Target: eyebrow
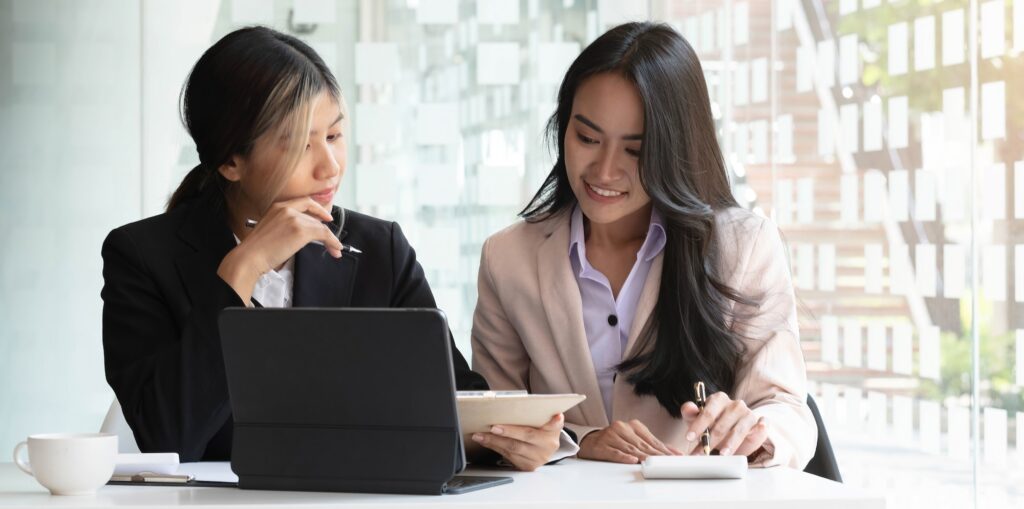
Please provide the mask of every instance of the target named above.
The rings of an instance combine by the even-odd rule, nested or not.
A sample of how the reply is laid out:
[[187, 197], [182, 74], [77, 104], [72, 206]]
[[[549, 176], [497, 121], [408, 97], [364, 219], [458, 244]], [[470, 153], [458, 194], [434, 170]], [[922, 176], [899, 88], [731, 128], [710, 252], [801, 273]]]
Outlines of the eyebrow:
[[[573, 116], [576, 120], [584, 124], [593, 129], [599, 133], [604, 134], [604, 131], [595, 123], [581, 114], [577, 114]], [[622, 137], [623, 140], [643, 140], [643, 133], [639, 134], [635, 134], [627, 135]]]
[[[337, 124], [344, 118], [344, 114], [343, 113], [339, 113], [338, 117], [329, 125], [328, 125], [327, 129], [329, 129]], [[315, 129], [310, 131], [311, 134], [315, 134], [319, 133], [319, 130]]]

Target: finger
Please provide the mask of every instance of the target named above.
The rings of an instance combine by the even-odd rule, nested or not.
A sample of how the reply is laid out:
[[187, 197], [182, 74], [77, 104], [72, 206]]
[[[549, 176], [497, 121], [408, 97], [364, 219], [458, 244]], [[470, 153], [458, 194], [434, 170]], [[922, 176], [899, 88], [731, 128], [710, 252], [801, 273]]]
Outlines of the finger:
[[682, 417], [687, 421], [691, 421], [697, 417], [700, 412], [699, 407], [695, 403], [691, 402], [687, 402], [682, 405], [681, 410]]
[[[731, 430], [743, 419], [753, 414], [742, 401], [733, 401], [724, 407], [724, 409], [715, 421], [711, 426], [711, 431], [710, 442], [712, 447], [721, 450], [724, 442], [730, 434]], [[756, 421], [756, 417], [749, 424], [751, 427]]]
[[671, 451], [673, 455], [684, 455], [687, 454], [683, 451], [675, 447], [671, 446], [667, 446], [670, 451]]
[[691, 422], [686, 435], [686, 441], [691, 442], [697, 440], [701, 433], [706, 429], [711, 427], [730, 400], [724, 393], [718, 392], [710, 396], [704, 408]]
[[634, 419], [630, 423], [634, 431], [649, 447], [653, 455], [672, 455], [672, 452], [666, 447], [664, 443], [654, 436], [649, 430], [641, 421]]
[[545, 424], [540, 429], [548, 431], [557, 431], [561, 432], [564, 426], [564, 417], [562, 413], [557, 413]]
[[520, 441], [506, 437], [495, 435], [491, 433], [474, 433], [472, 439], [487, 448], [495, 451], [511, 461], [513, 456], [521, 456], [530, 445]]
[[737, 447], [734, 454], [738, 455], [747, 456], [751, 455], [764, 445], [768, 437], [768, 424], [762, 415], [747, 435], [746, 439]]
[[604, 446], [606, 447], [600, 447], [595, 453], [595, 458], [600, 460], [618, 463], [629, 464], [636, 464], [643, 460], [632, 454], [627, 453], [612, 447]]
[[635, 457], [640, 461], [644, 460], [651, 454], [646, 451], [643, 443], [635, 434], [631, 436], [622, 434], [615, 434], [614, 436], [610, 436], [606, 443], [607, 446], [618, 450], [628, 455]]
[[303, 197], [281, 202], [282, 206], [307, 214], [321, 221], [325, 221], [329, 222], [335, 220], [331, 214], [330, 210], [309, 197]]
[[728, 432], [721, 439], [716, 446], [719, 450], [721, 455], [726, 456], [734, 454], [737, 449], [743, 442], [746, 438], [749, 432], [757, 423], [760, 417], [755, 414], [749, 413], [738, 419]]

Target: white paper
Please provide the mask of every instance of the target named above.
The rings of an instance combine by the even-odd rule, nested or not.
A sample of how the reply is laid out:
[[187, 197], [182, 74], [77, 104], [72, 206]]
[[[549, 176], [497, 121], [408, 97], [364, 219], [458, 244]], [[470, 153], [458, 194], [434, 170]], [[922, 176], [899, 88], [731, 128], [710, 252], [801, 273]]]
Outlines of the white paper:
[[893, 326], [893, 348], [892, 352], [893, 362], [893, 372], [897, 374], [912, 375], [912, 368], [913, 334], [911, 325], [907, 323], [899, 323]]
[[921, 378], [928, 378], [938, 381], [940, 377], [940, 330], [938, 326], [925, 326], [919, 330], [919, 371], [918, 373]]
[[906, 396], [895, 395], [892, 397], [893, 409], [893, 427], [895, 438], [908, 445], [913, 439], [913, 400]]
[[966, 282], [966, 251], [964, 246], [953, 244], [947, 244], [943, 246], [943, 297], [948, 298], [954, 298], [958, 299], [962, 297]]
[[[1013, 28], [1014, 50], [1020, 52], [1024, 52], [1024, 0], [1014, 0], [1013, 7]], [[1019, 434], [1024, 428], [1024, 422], [1018, 417], [1018, 423], [1017, 428]], [[1024, 441], [1018, 440], [1017, 442], [1019, 451], [1024, 455]]]
[[989, 140], [1006, 137], [1006, 104], [1005, 81], [996, 82], [982, 83], [981, 88], [982, 139]]
[[990, 465], [997, 466], [1006, 466], [1007, 456], [1007, 436], [1008, 424], [1007, 420], [1008, 416], [1006, 410], [997, 408], [985, 407], [983, 410], [983, 427], [984, 431], [983, 438], [983, 442], [984, 462]]
[[859, 192], [858, 177], [854, 174], [845, 174], [840, 177], [840, 187], [841, 221], [847, 223], [858, 223], [858, 210]]
[[842, 149], [850, 153], [854, 153], [859, 151], [859, 109], [857, 103], [840, 105], [840, 121], [843, 144]]
[[355, 79], [357, 84], [395, 83], [399, 80], [400, 72], [400, 64], [398, 47], [397, 43], [355, 43]]
[[889, 147], [895, 149], [905, 148], [908, 146], [909, 132], [908, 98], [905, 96], [898, 96], [889, 98], [888, 105], [888, 139]]
[[807, 290], [814, 290], [815, 253], [814, 244], [800, 244], [796, 246], [796, 275], [795, 282], [798, 289]]
[[734, 105], [741, 106], [748, 104], [749, 100], [749, 90], [750, 68], [749, 62], [741, 61], [735, 63], [734, 76], [733, 82], [734, 86]]
[[579, 42], [559, 42], [557, 43], [540, 43], [538, 54], [538, 82], [546, 84], [560, 84], [568, 68], [580, 52]]
[[888, 198], [889, 196], [888, 209], [889, 217], [895, 221], [909, 221], [909, 172], [905, 170], [891, 170], [888, 174]]
[[963, 9], [954, 9], [943, 12], [942, 19], [942, 63], [944, 66], [961, 64], [965, 59], [965, 39], [966, 33], [964, 27], [965, 18]]
[[970, 431], [970, 409], [955, 404], [947, 405], [947, 435], [946, 440], [948, 453], [951, 458], [965, 460], [970, 459], [970, 446], [971, 442]]
[[824, 291], [835, 291], [835, 244], [820, 244], [818, 252], [818, 280], [819, 290]]
[[876, 435], [881, 435], [885, 433], [887, 424], [888, 398], [885, 393], [875, 391], [868, 391], [867, 395], [868, 409], [868, 430]]
[[776, 29], [779, 31], [787, 30], [793, 27], [793, 18], [795, 10], [795, 2], [798, 0], [777, 0], [776, 4], [775, 17]]
[[[1019, 244], [1014, 246], [1014, 254], [1015, 292], [1015, 302], [1024, 302], [1024, 245]], [[1021, 371], [1024, 371], [1024, 364], [1021, 364]]]
[[851, 431], [860, 431], [863, 427], [865, 412], [863, 401], [863, 392], [861, 388], [846, 387], [844, 393], [846, 408], [846, 421], [847, 425]]
[[872, 323], [868, 325], [867, 333], [868, 359], [868, 368], [877, 371], [886, 371], [887, 367], [887, 358], [886, 329], [885, 325], [880, 323]]
[[751, 96], [750, 98], [752, 103], [758, 103], [766, 101], [768, 97], [768, 85], [769, 79], [768, 66], [768, 62], [767, 58], [759, 58], [751, 61]]
[[840, 37], [839, 56], [840, 67], [839, 72], [839, 82], [843, 85], [851, 85], [857, 83], [860, 75], [860, 67], [858, 41], [858, 36], [855, 34], [849, 34]]
[[915, 20], [914, 25], [914, 38], [915, 70], [919, 71], [932, 69], [935, 65], [936, 44], [935, 31], [935, 16], [924, 16]]
[[922, 295], [926, 297], [936, 297], [936, 246], [933, 244], [917, 244], [915, 248], [915, 269], [917, 286]]
[[292, 14], [292, 21], [297, 24], [332, 24], [337, 22], [337, 2], [334, 0], [294, 0]]
[[863, 106], [863, 151], [868, 152], [882, 150], [882, 101], [877, 98], [865, 102]]
[[415, 170], [416, 200], [419, 205], [440, 207], [441, 206], [453, 206], [458, 203], [459, 193], [455, 192], [457, 188], [459, 169], [455, 164], [418, 164]]
[[936, 177], [933, 171], [926, 170], [915, 170], [915, 181], [914, 185], [915, 189], [914, 218], [919, 221], [934, 221], [936, 218]]
[[483, 24], [504, 25], [502, 24], [514, 25], [518, 24], [520, 19], [520, 0], [477, 0], [476, 4], [477, 22]]
[[416, 9], [416, 22], [419, 24], [455, 24], [458, 20], [458, 0], [417, 0], [418, 2]]
[[981, 187], [984, 198], [984, 218], [987, 220], [1004, 220], [1006, 217], [1006, 165], [1002, 163], [998, 163], [990, 166], [985, 170], [983, 183]]
[[435, 103], [431, 104], [421, 104], [416, 107], [415, 134], [416, 143], [423, 145], [441, 145], [457, 143], [461, 136], [457, 103]]
[[387, 144], [396, 142], [398, 129], [396, 108], [391, 105], [368, 103], [357, 103], [355, 114], [355, 140], [358, 145]]
[[981, 24], [980, 35], [981, 54], [982, 58], [990, 58], [1003, 55], [1005, 51], [1005, 0], [990, 0], [980, 4], [980, 20]]
[[985, 245], [983, 252], [983, 263], [982, 267], [983, 285], [983, 291], [985, 296], [994, 301], [1002, 301], [1006, 300], [1006, 245]]
[[924, 400], [919, 400], [919, 425], [922, 449], [925, 453], [938, 454], [941, 452], [940, 441], [941, 419], [940, 408], [939, 402]]
[[1024, 219], [1024, 161], [1017, 161], [1014, 165], [1014, 215], [1016, 219]]
[[821, 318], [820, 324], [821, 330], [821, 361], [826, 363], [835, 364], [839, 364], [839, 323], [837, 317], [832, 315], [826, 315]]
[[889, 245], [890, 255], [890, 262], [889, 281], [890, 292], [894, 295], [906, 295], [912, 284], [914, 284], [912, 266], [909, 253], [909, 246], [901, 243], [897, 243]]
[[[1018, 386], [1024, 387], [1024, 329], [1017, 329], [1016, 332], [1015, 364], [1014, 369], [1016, 381], [1015, 384]], [[1024, 425], [1024, 421], [1018, 420], [1018, 426]], [[1024, 447], [1024, 442], [1018, 442], [1018, 447]]]
[[804, 177], [797, 180], [797, 209], [796, 214], [797, 218], [797, 222], [805, 224], [814, 222], [814, 177]]
[[813, 80], [816, 70], [816, 57], [814, 47], [810, 46], [801, 45], [797, 48], [796, 61], [796, 88], [797, 92], [807, 92], [813, 89]]
[[909, 28], [908, 23], [904, 22], [893, 24], [888, 27], [888, 67], [890, 75], [896, 76], [907, 73], [908, 67], [908, 40]]
[[356, 187], [356, 203], [362, 207], [393, 205], [397, 203], [397, 196], [396, 192], [397, 186], [396, 170], [392, 165], [360, 163], [355, 166], [354, 176]]
[[835, 154], [835, 133], [834, 131], [835, 121], [834, 115], [829, 111], [825, 109], [818, 110], [817, 124], [818, 140], [818, 155], [827, 157]]
[[776, 120], [776, 138], [775, 143], [777, 160], [781, 163], [787, 163], [795, 161], [795, 155], [793, 149], [793, 136], [794, 128], [792, 115], [779, 115]]
[[877, 222], [884, 219], [888, 197], [886, 180], [884, 175], [878, 170], [867, 170], [864, 174], [864, 222]]
[[862, 329], [859, 323], [853, 320], [849, 320], [843, 323], [843, 364], [850, 367], [863, 367], [863, 346]]
[[865, 281], [864, 286], [865, 293], [872, 294], [878, 294], [882, 293], [883, 262], [883, 249], [881, 244], [867, 244], [864, 248], [865, 263], [864, 276]]
[[231, 5], [231, 18], [233, 23], [237, 25], [264, 24], [273, 24], [273, 0], [232, 0]]
[[817, 48], [817, 81], [819, 85], [828, 88], [835, 86], [835, 63], [836, 58], [835, 51], [835, 41], [831, 39], [827, 39], [819, 42]]
[[230, 462], [224, 461], [222, 462], [204, 462], [182, 463], [178, 466], [177, 473], [192, 475], [197, 480], [206, 481], [236, 483], [239, 481], [238, 477], [231, 469]]
[[749, 41], [750, 28], [749, 27], [749, 4], [746, 2], [737, 2], [733, 4], [733, 42], [735, 46], [741, 46], [747, 44]]

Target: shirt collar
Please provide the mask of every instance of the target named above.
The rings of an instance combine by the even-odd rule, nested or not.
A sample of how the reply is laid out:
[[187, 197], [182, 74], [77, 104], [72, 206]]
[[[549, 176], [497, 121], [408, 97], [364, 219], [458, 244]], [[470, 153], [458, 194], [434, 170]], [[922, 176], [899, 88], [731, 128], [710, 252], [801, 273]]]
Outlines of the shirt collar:
[[[662, 217], [654, 207], [652, 207], [650, 222], [645, 240], [637, 254], [638, 261], [649, 262], [659, 255], [665, 247], [667, 240]], [[590, 265], [586, 262], [585, 239], [581, 207], [575, 205], [570, 222], [570, 234], [569, 253], [578, 263], [580, 276]]]

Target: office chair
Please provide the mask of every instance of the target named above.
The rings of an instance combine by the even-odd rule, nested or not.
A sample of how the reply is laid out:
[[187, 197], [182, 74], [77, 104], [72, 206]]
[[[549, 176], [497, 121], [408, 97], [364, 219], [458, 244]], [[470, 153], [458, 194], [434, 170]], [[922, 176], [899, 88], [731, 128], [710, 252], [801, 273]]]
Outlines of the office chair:
[[812, 413], [817, 427], [818, 435], [815, 453], [805, 469], [804, 472], [837, 482], [843, 482], [832, 447], [819, 410], [812, 397], [808, 393], [807, 403]]

